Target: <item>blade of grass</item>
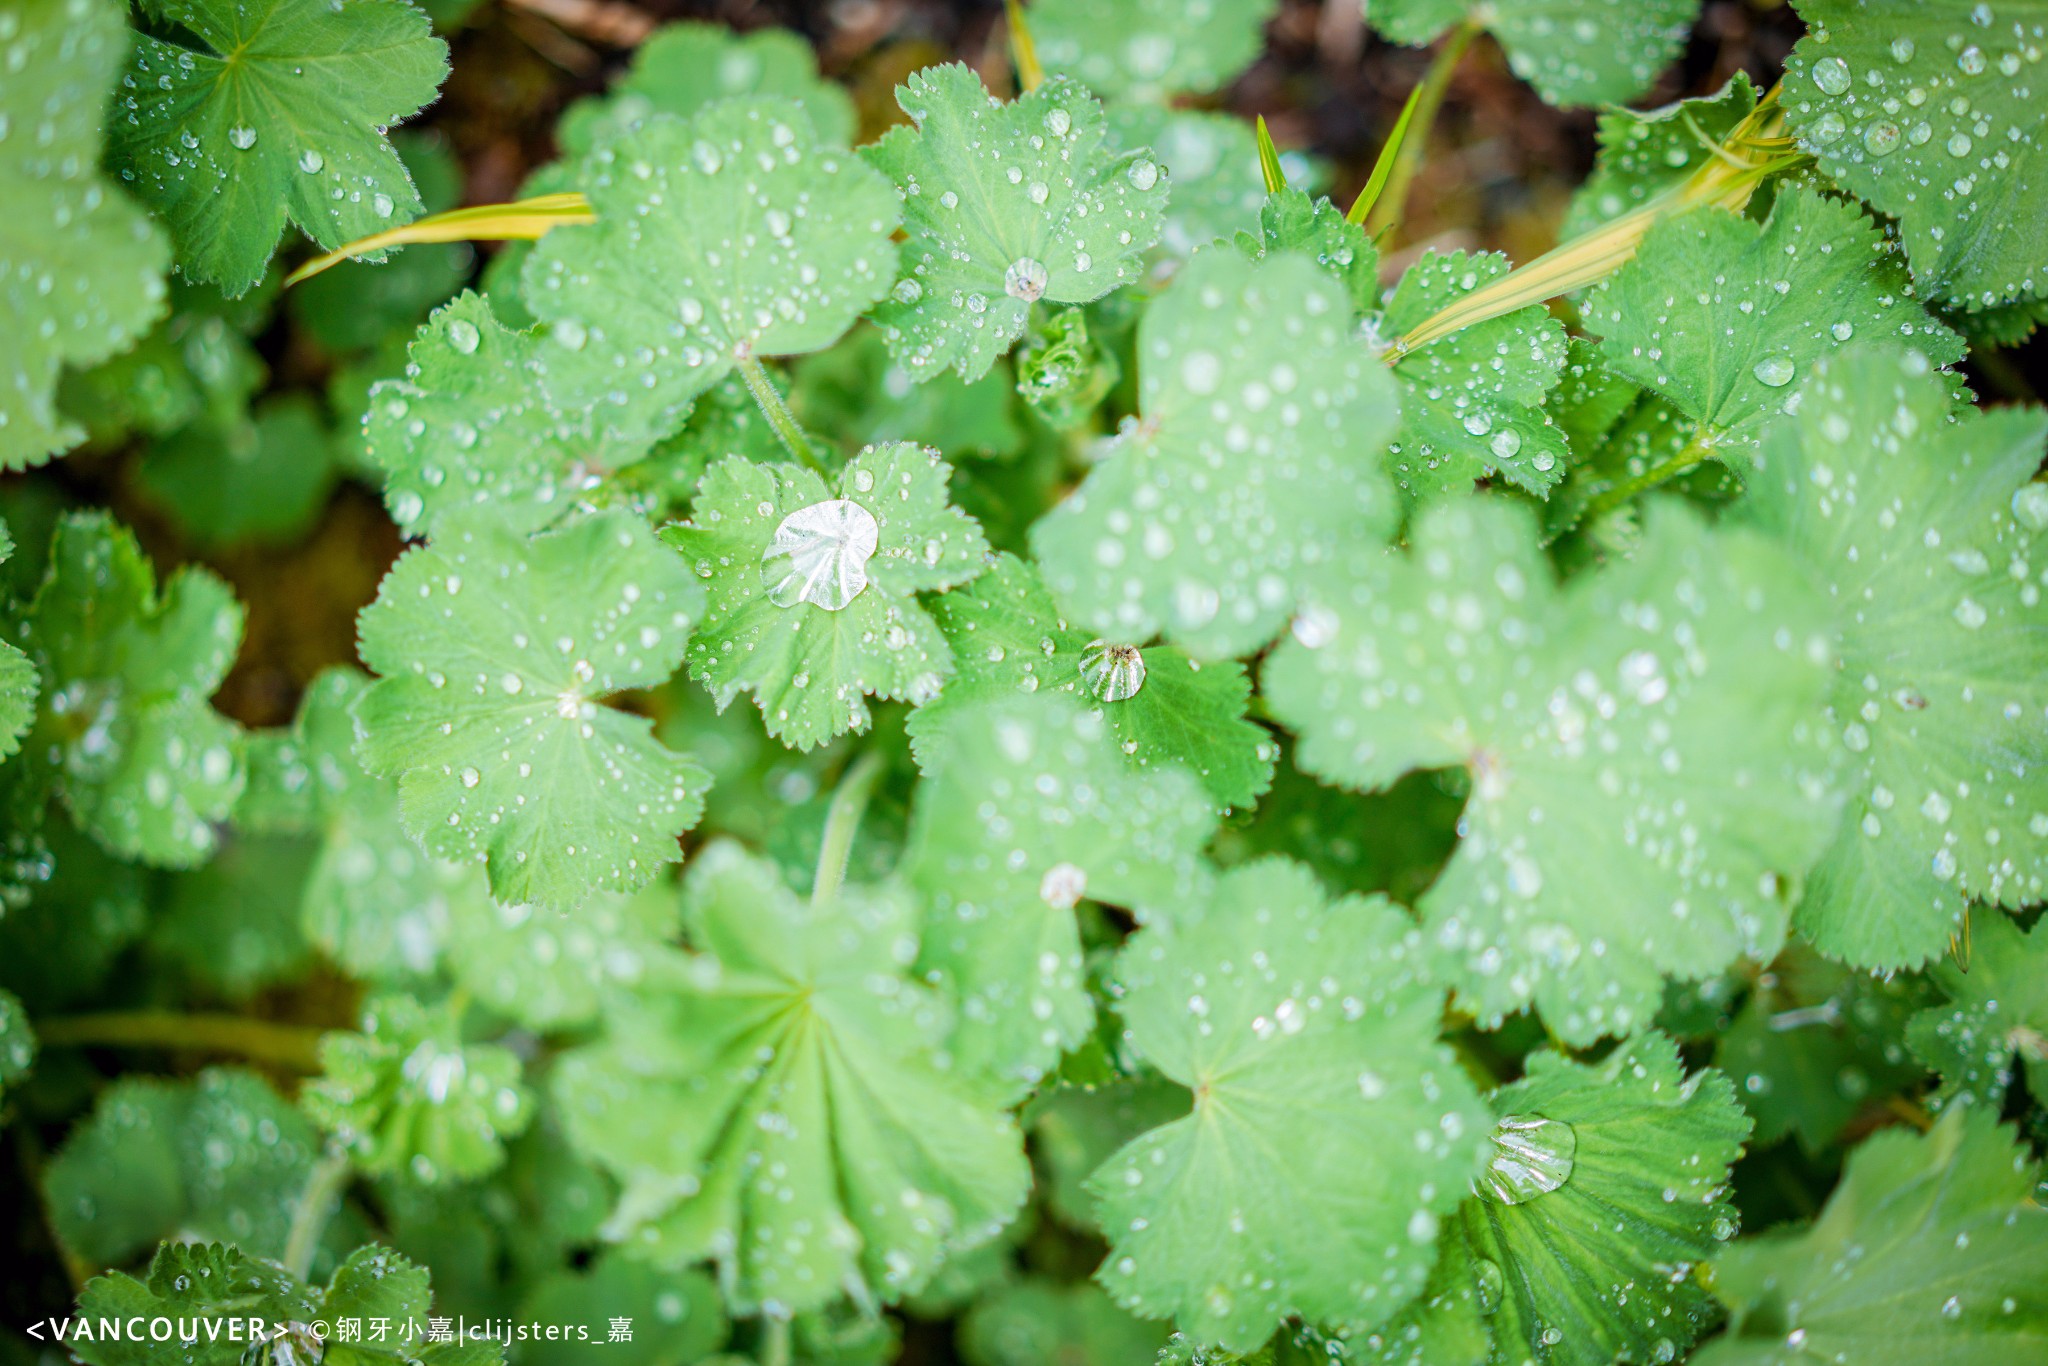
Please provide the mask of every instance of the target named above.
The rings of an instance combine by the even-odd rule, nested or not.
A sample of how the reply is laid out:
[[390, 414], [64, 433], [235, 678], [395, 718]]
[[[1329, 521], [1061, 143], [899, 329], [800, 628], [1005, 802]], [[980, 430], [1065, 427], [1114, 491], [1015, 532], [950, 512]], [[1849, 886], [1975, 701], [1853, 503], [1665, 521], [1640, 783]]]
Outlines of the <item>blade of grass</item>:
[[597, 218], [581, 192], [564, 192], [508, 203], [471, 206], [425, 217], [408, 224], [358, 239], [304, 263], [287, 277], [286, 285], [293, 285], [321, 273], [344, 260], [393, 247], [418, 244], [469, 241], [535, 240], [559, 225], [593, 223]]
[[1418, 86], [1411, 94], [1381, 150], [1367, 182], [1346, 214], [1347, 221], [1353, 224], [1364, 224], [1378, 201], [1390, 178], [1404, 146], [1411, 123], [1423, 96], [1423, 87]]
[[1021, 91], [1028, 92], [1037, 88], [1045, 81], [1045, 73], [1036, 53], [1035, 43], [1019, 0], [1006, 0], [1006, 13], [1010, 45]]
[[1263, 115], [1257, 118], [1256, 131], [1259, 163], [1266, 191], [1269, 195], [1281, 193], [1288, 187], [1277, 148], [1274, 143]]
[[1402, 141], [1384, 191], [1379, 197], [1367, 225], [1369, 233], [1377, 239], [1400, 225], [1412, 183], [1457, 64], [1481, 29], [1469, 18], [1452, 30], [1439, 46], [1414, 98], [1413, 129]]

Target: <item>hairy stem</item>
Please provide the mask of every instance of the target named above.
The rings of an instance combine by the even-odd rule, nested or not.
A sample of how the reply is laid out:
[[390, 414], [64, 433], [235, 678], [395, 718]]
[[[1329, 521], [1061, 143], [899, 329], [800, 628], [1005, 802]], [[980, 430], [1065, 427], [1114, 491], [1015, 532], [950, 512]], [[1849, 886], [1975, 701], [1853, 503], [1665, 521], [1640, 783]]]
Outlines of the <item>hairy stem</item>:
[[1457, 64], [1481, 29], [1469, 18], [1451, 31], [1438, 47], [1420, 86], [1404, 138], [1390, 175], [1367, 221], [1368, 233], [1376, 237], [1399, 226], [1403, 216], [1408, 195]]
[[324, 1030], [232, 1015], [187, 1013], [170, 1010], [140, 1010], [66, 1016], [37, 1021], [36, 1030], [44, 1045], [135, 1047], [195, 1050], [230, 1054], [305, 1072], [318, 1071], [318, 1045]]
[[812, 895], [812, 905], [822, 905], [835, 897], [843, 882], [854, 838], [882, 768], [880, 755], [871, 750], [860, 755], [844, 773], [828, 808]]
[[308, 1277], [319, 1240], [350, 1172], [350, 1164], [347, 1153], [333, 1147], [323, 1155], [310, 1172], [300, 1194], [288, 1232], [281, 1263], [294, 1276], [303, 1281]]
[[767, 374], [765, 368], [759, 359], [750, 355], [738, 361], [739, 371], [746, 385], [780, 440], [793, 456], [821, 476], [829, 477], [830, 472], [814, 450]]
[[1639, 495], [1657, 487], [1705, 462], [1714, 452], [1714, 434], [1709, 428], [1699, 428], [1684, 447], [1672, 457], [1639, 475], [1621, 482], [1601, 492], [1588, 503], [1580, 519], [1581, 524], [1590, 524]]

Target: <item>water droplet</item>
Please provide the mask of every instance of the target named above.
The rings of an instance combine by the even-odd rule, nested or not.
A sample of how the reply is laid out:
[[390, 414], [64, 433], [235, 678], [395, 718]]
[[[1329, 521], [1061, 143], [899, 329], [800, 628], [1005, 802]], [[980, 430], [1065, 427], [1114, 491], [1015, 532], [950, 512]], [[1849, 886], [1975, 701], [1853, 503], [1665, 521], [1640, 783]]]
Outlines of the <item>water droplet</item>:
[[1823, 145], [1831, 144], [1839, 140], [1845, 132], [1847, 125], [1840, 115], [1831, 110], [1823, 113], [1812, 125], [1809, 134], [1812, 140]]
[[1874, 157], [1888, 156], [1896, 150], [1904, 138], [1898, 124], [1882, 119], [1866, 127], [1863, 140], [1867, 152]]
[[1071, 117], [1065, 108], [1054, 108], [1045, 115], [1044, 124], [1048, 132], [1057, 137], [1066, 135], [1071, 127]]
[[808, 505], [783, 519], [762, 556], [762, 577], [771, 601], [784, 609], [805, 601], [828, 612], [842, 610], [867, 587], [866, 564], [878, 548], [879, 528], [874, 516], [852, 500], [836, 499]]
[[1753, 374], [1759, 382], [1769, 387], [1778, 388], [1787, 385], [1794, 376], [1796, 367], [1789, 358], [1775, 354], [1758, 361], [1753, 368]]
[[458, 319], [451, 322], [448, 329], [449, 341], [457, 350], [466, 354], [473, 354], [477, 349], [480, 342], [480, 333], [475, 325], [463, 319]]
[[237, 150], [250, 150], [257, 140], [257, 130], [252, 127], [238, 125], [228, 129], [228, 140]]
[[1489, 445], [1496, 458], [1504, 460], [1514, 457], [1521, 449], [1522, 439], [1518, 432], [1511, 428], [1505, 428], [1494, 435]]
[[1119, 702], [1135, 696], [1144, 686], [1146, 667], [1140, 650], [1135, 646], [1111, 644], [1099, 639], [1091, 642], [1083, 651], [1079, 668], [1084, 684], [1093, 696], [1104, 702]]
[[1840, 95], [1847, 91], [1851, 82], [1851, 73], [1847, 63], [1838, 57], [1830, 56], [1820, 60], [1813, 66], [1813, 77], [1816, 85], [1824, 92], [1830, 95]]
[[2011, 509], [2016, 520], [2028, 530], [2038, 532], [2048, 529], [2048, 483], [2029, 482], [2015, 491], [2011, 499]]
[[1569, 1124], [1539, 1116], [1504, 1116], [1492, 1133], [1493, 1152], [1477, 1187], [1478, 1193], [1501, 1204], [1521, 1204], [1562, 1187], [1572, 1175], [1577, 1136]]
[[302, 172], [309, 174], [316, 174], [324, 168], [324, 158], [319, 151], [311, 149], [303, 150], [298, 159], [298, 165]]
[[1504, 1295], [1504, 1276], [1499, 1265], [1489, 1258], [1479, 1257], [1474, 1260], [1474, 1282], [1478, 1305], [1481, 1314], [1490, 1317], [1498, 1311]]
[[1890, 45], [1891, 54], [1896, 61], [1902, 64], [1910, 62], [1915, 54], [1916, 48], [1915, 42], [1911, 37], [1901, 36], [1894, 39]]
[[459, 774], [459, 779], [463, 787], [472, 789], [477, 787], [481, 780], [480, 771], [473, 767], [464, 767]]
[[1986, 58], [1980, 47], [1972, 45], [1967, 47], [1958, 55], [1957, 64], [1960, 70], [1969, 75], [1981, 74], [1986, 68]]
[[1048, 268], [1032, 257], [1018, 257], [1007, 269], [1004, 282], [1005, 292], [1012, 297], [1028, 303], [1037, 301], [1044, 295], [1049, 277]]
[[1159, 169], [1156, 163], [1148, 159], [1141, 158], [1131, 164], [1127, 171], [1128, 181], [1133, 187], [1142, 192], [1152, 190], [1159, 180]]
[[1966, 134], [1957, 132], [1948, 139], [1945, 145], [1946, 149], [1951, 156], [1960, 158], [1968, 155], [1973, 146], [1972, 139]]
[[372, 204], [373, 211], [381, 218], [387, 218], [391, 216], [395, 208], [394, 202], [389, 195], [380, 192], [373, 195]]
[[1050, 867], [1042, 877], [1039, 890], [1040, 899], [1053, 909], [1070, 910], [1086, 895], [1087, 877], [1084, 870], [1069, 862], [1061, 862]]

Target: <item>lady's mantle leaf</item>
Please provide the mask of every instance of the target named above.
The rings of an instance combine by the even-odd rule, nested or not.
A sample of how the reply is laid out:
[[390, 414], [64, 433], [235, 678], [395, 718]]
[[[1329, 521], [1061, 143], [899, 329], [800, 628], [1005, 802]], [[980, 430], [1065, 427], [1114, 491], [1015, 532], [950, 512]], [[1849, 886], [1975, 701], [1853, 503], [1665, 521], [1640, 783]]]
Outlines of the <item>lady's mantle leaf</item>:
[[1171, 189], [1158, 244], [1160, 254], [1182, 263], [1197, 249], [1255, 226], [1266, 198], [1253, 128], [1236, 115], [1149, 104], [1111, 104], [1105, 108], [1111, 142], [1120, 149], [1148, 149], [1171, 176]]
[[81, 829], [117, 856], [164, 866], [186, 867], [205, 860], [219, 843], [212, 822], [224, 819], [244, 786], [240, 732], [206, 702], [225, 676], [240, 643], [243, 615], [228, 586], [204, 568], [183, 568], [171, 576], [159, 596], [152, 568], [130, 532], [102, 513], [80, 513], [58, 523], [46, 578], [31, 607], [21, 640], [42, 675], [39, 712], [19, 762], [34, 765], [32, 781], [45, 783], [62, 797]]
[[1727, 1199], [1729, 1172], [1751, 1127], [1726, 1076], [1710, 1071], [1687, 1077], [1674, 1044], [1653, 1032], [1629, 1040], [1593, 1066], [1545, 1049], [1529, 1058], [1529, 1076], [1488, 1097], [1496, 1118], [1487, 1169], [1447, 1229], [1429, 1292], [1398, 1320], [1353, 1347], [1363, 1361], [1443, 1366], [1454, 1358], [1429, 1347], [1463, 1331], [1492, 1346], [1490, 1360], [1581, 1366], [1676, 1360], [1717, 1314], [1712, 1298], [1690, 1272], [1735, 1232], [1736, 1213]]
[[1967, 966], [1956, 961], [1941, 961], [1930, 973], [1949, 998], [1948, 1003], [1921, 1012], [1910, 1021], [1907, 1034], [1915, 1053], [1942, 1076], [1941, 1105], [1962, 1097], [1995, 1114], [2003, 1103], [2016, 1061], [2025, 1067], [2029, 1091], [2036, 1097], [2048, 1096], [2048, 932], [2041, 921], [2024, 933], [2010, 917], [1988, 909], [1975, 915]]
[[579, 157], [605, 138], [636, 129], [658, 113], [688, 118], [716, 101], [751, 96], [777, 96], [801, 105], [825, 145], [850, 147], [857, 129], [857, 111], [846, 89], [818, 74], [816, 52], [800, 34], [771, 27], [740, 34], [722, 24], [684, 21], [664, 26], [633, 50], [632, 65], [606, 96], [580, 99], [564, 110], [556, 135], [564, 150]]
[[125, 7], [98, 0], [28, 0], [10, 5], [0, 106], [0, 250], [0, 377], [0, 471], [36, 464], [83, 439], [85, 432], [59, 415], [53, 401], [60, 366], [91, 366], [135, 343], [163, 310], [169, 249], [151, 221], [100, 177], [100, 132], [109, 90], [128, 46]]
[[324, 1075], [307, 1087], [300, 1100], [309, 1114], [352, 1151], [358, 1165], [368, 1173], [403, 1173], [422, 1183], [465, 1180], [495, 1169], [503, 1160], [503, 1141], [521, 1133], [532, 1117], [531, 1097], [521, 1082], [519, 1057], [501, 1046], [462, 1042], [457, 1011], [447, 1005], [424, 1007], [411, 996], [393, 995], [372, 1000], [364, 1009], [361, 1033], [331, 1032], [321, 1042]]
[[1440, 1225], [1478, 1171], [1487, 1115], [1469, 1082], [1435, 1036], [1443, 998], [1419, 973], [1420, 945], [1404, 918], [1384, 898], [1329, 900], [1305, 868], [1280, 860], [1261, 860], [1224, 874], [1212, 894], [1133, 936], [1116, 961], [1128, 1042], [1135, 1052], [1194, 1093], [1194, 1113], [1141, 1136], [1112, 1157], [1091, 1180], [1112, 1247], [1097, 1276], [1123, 1305], [1151, 1318], [1172, 1315], [1186, 1333], [1241, 1351], [1257, 1346], [1289, 1315], [1347, 1330], [1378, 1323], [1422, 1288]]
[[688, 651], [692, 676], [710, 688], [722, 710], [741, 690], [753, 695], [771, 734], [803, 750], [870, 723], [866, 697], [923, 700], [935, 694], [953, 662], [946, 640], [915, 596], [971, 581], [984, 567], [988, 545], [976, 523], [946, 502], [949, 467], [932, 452], [899, 443], [864, 449], [838, 475], [834, 489], [809, 469], [790, 465], [758, 465], [736, 456], [714, 466], [700, 485], [689, 522], [662, 532], [709, 589], [709, 609]]
[[197, 46], [140, 34], [112, 116], [109, 161], [171, 228], [183, 271], [239, 297], [260, 279], [288, 217], [325, 249], [403, 223], [422, 211], [418, 193], [383, 131], [432, 101], [447, 70], [447, 46], [433, 35], [426, 15], [401, 0], [351, 0], [345, 9], [323, 0], [147, 0], [145, 10], [168, 29], [197, 39]]
[[929, 772], [919, 789], [905, 866], [914, 885], [929, 899], [919, 968], [963, 1004], [950, 1049], [964, 1071], [986, 1078], [1010, 1098], [1038, 1081], [1091, 1027], [1093, 1016], [1073, 909], [1083, 897], [1125, 907], [1142, 916], [1172, 913], [1207, 882], [1197, 855], [1216, 827], [1217, 805], [1189, 774], [1169, 765], [1138, 773], [1112, 751], [1113, 733], [1106, 721], [1049, 692], [1041, 697], [993, 697], [957, 707], [921, 734], [920, 757]]
[[898, 102], [918, 127], [894, 129], [861, 154], [894, 180], [903, 199], [907, 233], [904, 278], [873, 314], [898, 361], [916, 378], [930, 377], [951, 365], [965, 381], [977, 380], [1022, 334], [1034, 302], [1086, 303], [1140, 277], [1144, 253], [1157, 241], [1167, 194], [1166, 174], [1148, 151], [1117, 153], [1108, 145], [1103, 110], [1084, 88], [1057, 78], [1007, 104], [994, 101], [971, 68], [955, 64], [918, 71], [898, 92]]
[[949, 1023], [939, 997], [907, 976], [917, 948], [913, 917], [902, 894], [849, 887], [826, 905], [808, 905], [789, 890], [776, 869], [721, 841], [701, 852], [686, 878], [687, 913], [697, 957], [655, 959], [647, 983], [612, 1000], [607, 1038], [563, 1058], [555, 1084], [574, 1142], [627, 1183], [610, 1230], [656, 1260], [674, 1263], [715, 1256], [728, 1302], [736, 1312], [805, 1310], [832, 1302], [843, 1293], [892, 1301], [921, 1287], [947, 1252], [987, 1241], [1017, 1212], [1030, 1184], [1020, 1138], [1009, 1117], [970, 1102], [934, 1060]]
[[1678, 503], [1655, 504], [1638, 556], [1556, 588], [1527, 509], [1469, 497], [1426, 509], [1411, 533], [1414, 550], [1314, 607], [1266, 666], [1265, 689], [1276, 714], [1299, 733], [1302, 768], [1361, 789], [1382, 788], [1408, 769], [1463, 766], [1472, 778], [1458, 852], [1419, 905], [1441, 967], [1468, 1007], [1488, 1021], [1534, 1001], [1557, 1033], [1576, 1045], [1642, 1026], [1655, 1012], [1663, 974], [1704, 977], [1746, 954], [1768, 960], [1782, 941], [1791, 891], [1831, 836], [1839, 807], [1828, 784], [1833, 756], [1818, 709], [1829, 681], [1827, 615], [1788, 556], [1754, 533], [1712, 534]]
[[1646, 112], [1619, 106], [1602, 109], [1597, 122], [1598, 155], [1592, 172], [1576, 192], [1558, 235], [1566, 241], [1644, 205], [1657, 195], [1674, 188], [1714, 156], [1718, 146], [1756, 106], [1759, 91], [1746, 73], [1738, 72], [1715, 94], [1684, 99]]
[[1258, 56], [1263, 45], [1263, 26], [1278, 8], [1277, 0], [1035, 0], [1026, 13], [1038, 54], [1048, 72], [1071, 76], [1105, 98], [1164, 103], [1172, 95], [1212, 91], [1228, 83]]
[[688, 122], [660, 117], [600, 147], [583, 163], [580, 179], [599, 218], [595, 224], [559, 228], [541, 241], [523, 268], [522, 299], [550, 330], [536, 363], [567, 410], [594, 409], [592, 421], [618, 436], [661, 437], [679, 427], [692, 401], [748, 357], [797, 355], [831, 346], [888, 288], [895, 276], [898, 210], [886, 181], [851, 154], [821, 144], [802, 108], [785, 100], [754, 98], [713, 103]]
[[2016, 908], [2048, 897], [2048, 613], [2040, 604], [2048, 576], [2048, 487], [2028, 482], [2042, 461], [2048, 416], [2010, 408], [1954, 422], [1947, 385], [1917, 352], [1860, 350], [1822, 363], [1801, 392], [1797, 415], [1768, 434], [1741, 514], [1781, 536], [1835, 603], [1838, 662], [1828, 708], [1849, 753], [1850, 809], [1832, 848], [1813, 875], [1798, 913], [1798, 927], [1826, 953], [1866, 967], [1909, 967], [1941, 952], [1971, 898]]
[[1809, 1361], [1853, 1362], [1866, 1366], [1934, 1362], [1995, 1366], [2035, 1357], [2048, 1325], [2048, 1212], [2036, 1200], [2039, 1165], [1979, 1106], [1955, 1106], [1925, 1135], [1893, 1127], [1868, 1138], [1850, 1154], [1842, 1181], [1811, 1228], [1738, 1242], [1715, 1261], [1711, 1285], [1733, 1316], [1728, 1332], [1690, 1359], [1699, 1366], [1774, 1366]]
[[1075, 494], [1034, 527], [1032, 542], [1050, 589], [1070, 620], [1113, 641], [1143, 641], [1161, 631], [1200, 658], [1219, 658], [1260, 648], [1295, 610], [1306, 574], [1352, 548], [1385, 540], [1398, 513], [1379, 461], [1397, 419], [1394, 385], [1383, 367], [1353, 339], [1354, 315], [1343, 290], [1306, 257], [1287, 255], [1252, 263], [1230, 249], [1199, 253], [1144, 316], [1138, 336], [1140, 416]]
[[1961, 358], [1962, 341], [1922, 310], [1893, 248], [1858, 208], [1808, 190], [1786, 188], [1762, 225], [1714, 207], [1654, 226], [1631, 262], [1586, 300], [1586, 327], [1601, 335], [1600, 356], [1609, 367], [1672, 401], [1715, 444], [1739, 449], [1753, 445], [1761, 428], [1787, 407], [1793, 384], [1813, 361], [1855, 340], [1908, 340], [1943, 365]]
[[1069, 694], [1100, 711], [1108, 737], [1137, 769], [1176, 763], [1195, 772], [1218, 804], [1249, 808], [1272, 782], [1274, 749], [1271, 733], [1245, 718], [1251, 686], [1242, 666], [1228, 661], [1203, 666], [1171, 646], [1113, 646], [1070, 627], [1060, 616], [1034, 567], [1006, 553], [973, 586], [934, 599], [933, 612], [953, 649], [958, 669], [937, 698], [914, 711], [908, 724], [914, 749], [923, 757], [922, 739], [957, 710], [979, 702], [1042, 690]]
[[569, 907], [598, 890], [631, 891], [679, 856], [675, 841], [700, 815], [707, 776], [698, 765], [655, 742], [649, 722], [599, 704], [611, 693], [665, 682], [679, 664], [704, 592], [637, 518], [610, 512], [531, 539], [480, 519], [459, 525], [398, 561], [360, 621], [362, 658], [384, 676], [357, 703], [358, 756], [372, 773], [398, 776], [407, 830], [439, 859], [485, 861], [494, 895], [504, 901]]
[[1457, 22], [1479, 22], [1499, 40], [1516, 75], [1532, 84], [1546, 102], [1560, 107], [1628, 102], [1647, 89], [1665, 65], [1679, 54], [1699, 9], [1699, 0], [1486, 0], [1373, 0], [1366, 10], [1374, 27], [1399, 43], [1426, 44]]
[[2048, 291], [2048, 219], [2039, 211], [2042, 180], [2048, 175], [2048, 95], [2042, 84], [2042, 38], [2048, 10], [2039, 0], [1922, 0], [1871, 4], [1834, 0], [1801, 0], [1798, 9], [1811, 26], [1785, 63], [1784, 100], [1788, 121], [1825, 174], [1899, 222], [1916, 280], [1929, 295], [1977, 309]]
[[605, 477], [645, 457], [652, 442], [646, 434], [612, 429], [598, 413], [563, 396], [559, 379], [547, 366], [551, 344], [539, 334], [510, 330], [499, 322], [486, 298], [466, 292], [435, 312], [409, 346], [406, 377], [377, 383], [363, 425], [370, 460], [385, 474], [385, 498], [394, 522], [412, 534], [433, 533], [442, 518], [483, 504], [511, 528], [523, 531], [539, 530], [599, 496]]
[[[1400, 356], [1392, 370], [1401, 387], [1402, 425], [1388, 456], [1395, 478], [1412, 497], [1469, 488], [1474, 481], [1497, 474], [1506, 482], [1542, 498], [1564, 477], [1566, 439], [1543, 409], [1544, 396], [1561, 382], [1567, 347], [1564, 327], [1541, 306], [1532, 306], [1470, 326]], [[1499, 254], [1427, 253], [1404, 273], [1375, 324], [1388, 344], [1444, 307], [1509, 272], [1509, 261]]]

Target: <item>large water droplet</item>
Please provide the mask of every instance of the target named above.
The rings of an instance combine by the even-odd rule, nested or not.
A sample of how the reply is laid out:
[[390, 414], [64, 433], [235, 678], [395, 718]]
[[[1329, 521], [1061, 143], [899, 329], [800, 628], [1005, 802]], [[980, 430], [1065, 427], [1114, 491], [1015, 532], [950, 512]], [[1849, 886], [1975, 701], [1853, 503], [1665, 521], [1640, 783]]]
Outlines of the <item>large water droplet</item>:
[[2023, 527], [2036, 532], [2048, 530], [2048, 484], [2031, 482], [2021, 486], [2011, 497], [2011, 506], [2014, 517]]
[[1911, 61], [1916, 52], [1916, 43], [1911, 37], [1901, 36], [1894, 39], [1890, 45], [1891, 54], [1896, 61], [1903, 64]]
[[1140, 649], [1133, 646], [1112, 644], [1099, 639], [1091, 642], [1083, 651], [1079, 668], [1084, 684], [1093, 696], [1104, 702], [1120, 702], [1136, 695], [1144, 687], [1146, 668]]
[[1816, 84], [1821, 90], [1830, 95], [1839, 95], [1846, 92], [1851, 82], [1850, 68], [1841, 58], [1830, 56], [1820, 60], [1813, 66], [1813, 77]]
[[762, 577], [771, 601], [785, 609], [804, 601], [827, 611], [842, 610], [867, 587], [866, 565], [878, 547], [879, 528], [875, 519], [864, 507], [850, 500], [836, 499], [809, 505], [789, 515], [780, 523], [762, 557]]
[[1141, 158], [1131, 164], [1127, 172], [1127, 178], [1132, 186], [1142, 192], [1151, 190], [1157, 184], [1159, 177], [1159, 169], [1156, 163], [1148, 159]]
[[1037, 301], [1044, 295], [1050, 273], [1045, 265], [1031, 257], [1019, 257], [1007, 268], [1004, 284], [1006, 293], [1012, 297], [1028, 303]]
[[1874, 157], [1888, 156], [1897, 149], [1903, 139], [1903, 134], [1897, 124], [1887, 120], [1880, 120], [1869, 125], [1865, 130], [1863, 140], [1867, 152]]
[[239, 150], [248, 150], [253, 147], [257, 139], [257, 130], [252, 127], [238, 125], [229, 129], [228, 138], [231, 144]]
[[311, 149], [303, 150], [298, 159], [298, 165], [302, 172], [309, 174], [316, 174], [324, 168], [324, 157], [319, 151]]
[[1493, 1153], [1477, 1187], [1479, 1194], [1502, 1204], [1521, 1204], [1561, 1188], [1572, 1175], [1577, 1139], [1571, 1125], [1542, 1116], [1504, 1116], [1492, 1133]]
[[1504, 1276], [1499, 1265], [1489, 1258], [1479, 1257], [1474, 1260], [1474, 1280], [1478, 1306], [1481, 1314], [1489, 1317], [1495, 1314], [1501, 1305], [1504, 1294]]
[[1783, 387], [1791, 381], [1797, 368], [1790, 359], [1781, 355], [1773, 355], [1758, 361], [1753, 368], [1753, 374], [1760, 383], [1773, 388]]
[[[462, 319], [458, 319], [451, 322], [448, 329], [449, 342], [459, 351], [466, 354], [473, 354], [478, 348], [480, 341], [480, 333], [474, 324]], [[469, 445], [475, 441], [473, 437]]]

